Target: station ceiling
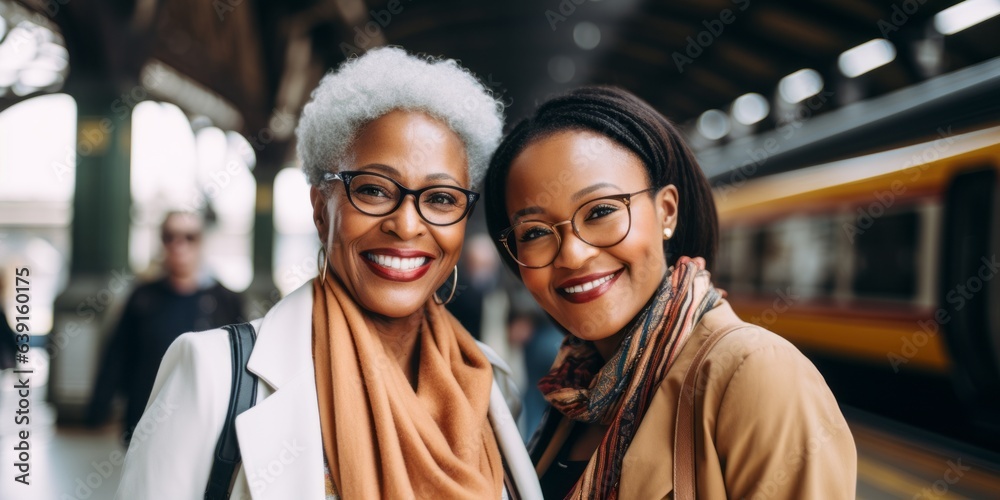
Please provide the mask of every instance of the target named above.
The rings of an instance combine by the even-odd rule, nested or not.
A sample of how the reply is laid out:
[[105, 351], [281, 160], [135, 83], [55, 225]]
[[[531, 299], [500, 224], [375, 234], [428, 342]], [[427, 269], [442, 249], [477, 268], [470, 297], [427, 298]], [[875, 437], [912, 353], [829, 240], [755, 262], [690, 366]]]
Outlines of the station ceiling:
[[892, 41], [898, 52], [896, 60], [854, 81], [854, 95], [875, 96], [924, 80], [930, 75], [920, 59], [939, 51], [938, 73], [997, 57], [1000, 38], [997, 19], [944, 38], [931, 29], [933, 15], [955, 4], [956, 0], [814, 0], [807, 2], [787, 0], [490, 0], [301, 0], [283, 1], [245, 0], [29, 0], [21, 3], [53, 20], [65, 38], [72, 67], [66, 91], [87, 80], [112, 80], [126, 89], [140, 81], [140, 73], [150, 60], [159, 61], [224, 99], [241, 114], [240, 132], [251, 135], [275, 123], [275, 116], [296, 115], [322, 74], [353, 53], [384, 44], [400, 45], [411, 51], [457, 58], [504, 98], [511, 121], [526, 116], [544, 98], [581, 84], [617, 84], [638, 94], [677, 122], [688, 123], [710, 108], [726, 109], [739, 96], [751, 91], [772, 98], [782, 77], [806, 67], [818, 70], [828, 88], [845, 79], [836, 68], [840, 53], [877, 37]]

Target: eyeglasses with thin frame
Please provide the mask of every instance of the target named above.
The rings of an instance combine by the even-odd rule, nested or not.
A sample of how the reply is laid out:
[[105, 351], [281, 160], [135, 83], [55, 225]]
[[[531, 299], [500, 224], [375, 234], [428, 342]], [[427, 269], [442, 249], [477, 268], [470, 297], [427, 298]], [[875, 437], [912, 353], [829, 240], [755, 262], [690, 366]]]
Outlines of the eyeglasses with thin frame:
[[417, 211], [421, 218], [429, 224], [437, 226], [447, 226], [459, 222], [470, 213], [479, 197], [479, 193], [449, 185], [433, 185], [414, 190], [405, 187], [392, 178], [376, 173], [357, 171], [343, 171], [338, 173], [328, 172], [322, 176], [322, 182], [343, 181], [350, 204], [359, 211], [367, 215], [378, 217], [389, 215], [398, 209], [407, 195], [413, 195]]
[[569, 223], [576, 237], [590, 245], [599, 248], [608, 248], [621, 242], [629, 233], [631, 226], [631, 197], [657, 190], [654, 186], [640, 191], [606, 196], [587, 201], [577, 208], [570, 219], [555, 223], [538, 220], [527, 220], [519, 222], [501, 232], [499, 239], [512, 258], [521, 266], [534, 269], [545, 267], [553, 263], [561, 250], [562, 240], [557, 227]]

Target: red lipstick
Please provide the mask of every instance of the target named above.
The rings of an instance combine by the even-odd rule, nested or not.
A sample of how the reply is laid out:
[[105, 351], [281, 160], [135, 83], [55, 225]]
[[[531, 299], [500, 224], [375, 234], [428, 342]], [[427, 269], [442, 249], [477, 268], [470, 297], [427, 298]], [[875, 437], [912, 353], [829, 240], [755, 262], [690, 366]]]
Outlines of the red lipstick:
[[[591, 274], [584, 276], [570, 279], [559, 284], [556, 288], [557, 293], [567, 301], [578, 304], [592, 301], [598, 298], [611, 289], [624, 270], [624, 268], [612, 273], [603, 272]], [[611, 277], [599, 285], [585, 291], [575, 292], [567, 292], [566, 289], [592, 282], [609, 276]]]
[[[414, 249], [386, 248], [378, 248], [361, 252], [361, 258], [371, 271], [376, 275], [386, 280], [401, 282], [410, 282], [421, 278], [428, 272], [431, 263], [435, 257], [430, 253]], [[401, 259], [423, 259], [423, 263], [417, 267], [403, 270], [398, 263], [394, 266], [392, 261]]]

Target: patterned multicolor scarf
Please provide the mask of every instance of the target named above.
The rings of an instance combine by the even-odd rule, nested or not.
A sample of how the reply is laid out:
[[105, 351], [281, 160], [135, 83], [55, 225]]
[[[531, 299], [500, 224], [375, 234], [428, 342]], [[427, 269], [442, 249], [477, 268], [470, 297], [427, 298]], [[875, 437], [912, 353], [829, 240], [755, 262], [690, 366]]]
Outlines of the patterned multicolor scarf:
[[659, 385], [696, 324], [705, 313], [717, 305], [724, 294], [712, 286], [703, 258], [681, 257], [651, 300], [626, 328], [621, 346], [606, 363], [592, 344], [568, 335], [554, 363], [553, 368], [537, 385], [554, 408], [573, 420], [589, 423], [609, 425], [606, 435], [590, 460], [583, 474], [567, 498], [589, 498], [612, 499], [617, 498], [623, 458]]

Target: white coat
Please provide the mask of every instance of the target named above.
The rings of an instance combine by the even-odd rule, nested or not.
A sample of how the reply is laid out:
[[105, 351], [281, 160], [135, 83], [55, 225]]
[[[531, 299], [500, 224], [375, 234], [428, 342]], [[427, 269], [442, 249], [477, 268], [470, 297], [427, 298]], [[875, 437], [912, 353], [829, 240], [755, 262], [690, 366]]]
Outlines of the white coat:
[[[325, 499], [323, 452], [312, 353], [312, 323], [313, 293], [311, 280], [276, 304], [263, 318], [252, 322], [257, 332], [257, 340], [247, 368], [259, 378], [256, 405], [236, 418], [236, 432], [243, 460], [230, 498], [260, 500]], [[184, 334], [174, 341], [163, 358], [146, 410], [133, 434], [116, 499], [128, 500], [203, 499], [218, 439], [227, 413], [232, 375], [231, 354], [228, 332], [222, 329]], [[479, 344], [494, 366], [495, 377], [488, 414], [502, 454], [523, 498], [542, 498], [534, 470], [497, 381], [509, 375], [509, 367], [486, 346]]]

